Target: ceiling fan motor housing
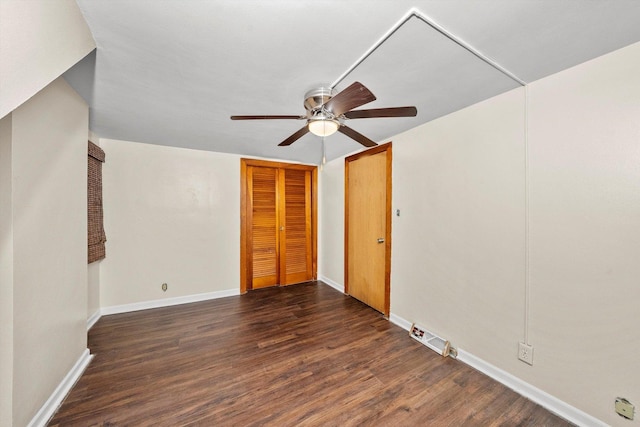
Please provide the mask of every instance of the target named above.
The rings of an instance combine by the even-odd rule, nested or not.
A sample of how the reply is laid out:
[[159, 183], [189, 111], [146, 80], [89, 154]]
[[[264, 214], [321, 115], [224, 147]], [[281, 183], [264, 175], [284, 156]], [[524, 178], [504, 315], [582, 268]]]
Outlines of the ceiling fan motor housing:
[[328, 88], [324, 87], [320, 87], [311, 90], [306, 93], [305, 96], [304, 106], [307, 111], [309, 116], [314, 114], [312, 114], [314, 110], [319, 110], [322, 106], [324, 104], [335, 95], [335, 90]]

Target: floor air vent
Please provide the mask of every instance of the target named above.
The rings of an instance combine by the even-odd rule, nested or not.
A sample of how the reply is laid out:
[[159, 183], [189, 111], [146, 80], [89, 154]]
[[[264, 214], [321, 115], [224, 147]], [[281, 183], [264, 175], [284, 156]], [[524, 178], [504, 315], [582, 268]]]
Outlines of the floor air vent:
[[451, 347], [450, 342], [428, 331], [419, 325], [413, 324], [410, 330], [410, 336], [426, 346], [444, 357], [450, 356], [456, 359], [457, 351]]

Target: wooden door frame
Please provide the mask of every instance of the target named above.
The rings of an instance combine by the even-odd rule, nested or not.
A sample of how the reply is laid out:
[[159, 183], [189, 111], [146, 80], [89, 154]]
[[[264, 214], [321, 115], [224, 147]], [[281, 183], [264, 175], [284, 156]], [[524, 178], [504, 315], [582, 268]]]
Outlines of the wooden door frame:
[[388, 317], [390, 314], [390, 281], [391, 259], [391, 241], [392, 209], [392, 142], [388, 142], [365, 151], [360, 152], [345, 158], [345, 184], [344, 250], [344, 290], [345, 294], [349, 294], [348, 272], [349, 216], [349, 163], [360, 158], [386, 152], [386, 224], [385, 247], [385, 304], [384, 315]]
[[317, 166], [300, 164], [295, 164], [254, 159], [240, 158], [240, 186], [241, 190], [240, 199], [240, 220], [241, 224], [240, 237], [240, 293], [243, 294], [252, 289], [252, 280], [253, 276], [252, 267], [251, 233], [249, 231], [249, 227], [252, 216], [250, 201], [249, 183], [247, 180], [247, 168], [248, 166], [311, 171], [311, 219], [312, 277], [315, 281], [317, 277], [317, 195], [318, 191], [317, 178]]

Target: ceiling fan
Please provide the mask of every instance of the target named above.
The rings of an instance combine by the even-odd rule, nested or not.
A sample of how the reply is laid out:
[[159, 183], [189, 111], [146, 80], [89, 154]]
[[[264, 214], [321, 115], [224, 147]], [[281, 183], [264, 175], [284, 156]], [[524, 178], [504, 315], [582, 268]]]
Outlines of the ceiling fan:
[[331, 89], [322, 87], [311, 90], [305, 94], [304, 106], [307, 111], [306, 115], [252, 115], [230, 116], [231, 120], [260, 120], [285, 119], [306, 120], [306, 125], [280, 143], [279, 146], [288, 146], [309, 132], [319, 136], [328, 136], [338, 131], [367, 147], [377, 146], [375, 142], [344, 124], [345, 120], [352, 119], [390, 117], [413, 117], [417, 115], [417, 107], [399, 107], [358, 110], [354, 109], [377, 99], [365, 86], [358, 82], [355, 82], [337, 94]]

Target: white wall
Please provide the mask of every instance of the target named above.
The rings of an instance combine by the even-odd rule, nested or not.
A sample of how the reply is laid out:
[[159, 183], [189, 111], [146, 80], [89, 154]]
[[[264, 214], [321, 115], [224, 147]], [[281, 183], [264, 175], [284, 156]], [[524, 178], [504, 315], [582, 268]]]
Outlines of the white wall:
[[524, 299], [524, 197], [523, 90], [515, 90], [434, 121], [395, 137], [393, 143], [393, 208], [401, 211], [401, 217], [393, 216], [391, 312], [408, 320], [418, 322], [484, 360], [512, 371], [519, 368], [515, 355], [516, 344], [523, 339]]
[[27, 424], [44, 403], [86, 349], [87, 277], [87, 193], [86, 189], [88, 106], [63, 79], [59, 78], [12, 112], [13, 234], [13, 424], [21, 426]]
[[97, 261], [87, 265], [87, 319], [90, 320], [94, 316], [98, 315], [100, 308], [100, 265], [101, 261]]
[[0, 426], [7, 427], [12, 426], [13, 358], [13, 248], [12, 181], [11, 149], [12, 133], [12, 116], [9, 114], [0, 120], [0, 344], [0, 407]]
[[530, 167], [530, 225], [531, 339], [535, 347], [535, 366], [522, 375], [529, 381], [612, 425], [626, 426], [630, 425], [612, 411], [615, 396], [624, 396], [636, 404], [636, 420], [640, 406], [640, 281], [640, 43], [531, 84], [529, 161]]
[[[517, 89], [393, 137], [393, 208], [402, 210], [393, 223], [391, 314], [419, 323], [451, 340], [453, 344], [614, 427], [630, 425], [613, 412], [613, 400], [620, 395], [640, 406], [640, 373], [636, 356], [640, 353], [639, 310], [640, 242], [640, 43], [533, 83], [529, 87], [529, 139], [525, 150], [525, 89]], [[322, 254], [339, 263], [343, 252], [341, 216], [343, 194], [340, 183], [343, 158], [327, 164], [322, 174], [323, 194]], [[533, 367], [517, 361], [517, 343], [525, 337], [525, 289], [527, 248], [530, 296], [529, 341], [535, 347]], [[343, 283], [341, 271], [322, 263], [330, 279]], [[528, 211], [524, 206], [528, 178]]]
[[[240, 156], [104, 139], [100, 143], [106, 154], [106, 161], [103, 165], [103, 192], [107, 256], [100, 264], [100, 305], [106, 307], [227, 290], [239, 290], [240, 171]], [[168, 292], [161, 291], [161, 283], [168, 283]]]
[[1, 0], [0, 5], [0, 78], [0, 118], [5, 116], [55, 79], [95, 48], [93, 38], [76, 2], [72, 0]]
[[318, 278], [332, 284], [344, 290], [344, 167], [344, 157], [334, 160], [324, 165], [319, 172], [320, 177], [319, 204], [318, 208], [319, 220], [318, 227], [319, 239]]

